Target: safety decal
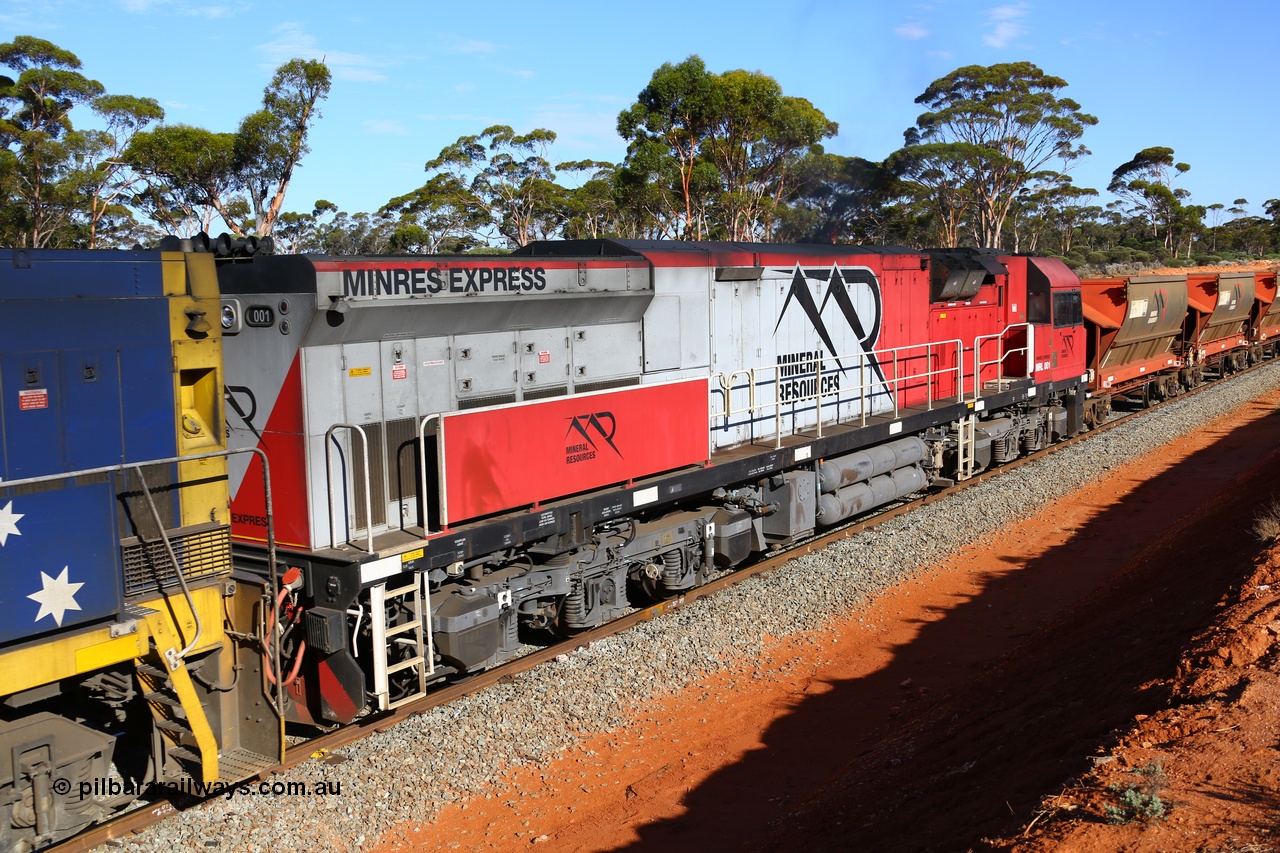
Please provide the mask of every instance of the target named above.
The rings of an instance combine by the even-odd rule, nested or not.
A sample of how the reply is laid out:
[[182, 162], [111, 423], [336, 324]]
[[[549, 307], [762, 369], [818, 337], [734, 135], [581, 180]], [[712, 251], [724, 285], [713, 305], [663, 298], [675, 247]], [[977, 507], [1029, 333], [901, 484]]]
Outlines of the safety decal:
[[42, 409], [47, 409], [49, 405], [48, 393], [47, 389], [27, 389], [18, 391], [19, 403], [18, 407], [20, 411]]

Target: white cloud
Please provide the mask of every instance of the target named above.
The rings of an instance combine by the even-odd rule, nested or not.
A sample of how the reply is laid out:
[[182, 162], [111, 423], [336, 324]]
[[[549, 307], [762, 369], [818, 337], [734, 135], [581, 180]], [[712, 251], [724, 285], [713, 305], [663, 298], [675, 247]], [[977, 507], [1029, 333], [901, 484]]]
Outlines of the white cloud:
[[397, 119], [369, 119], [362, 121], [362, 126], [371, 133], [382, 135], [408, 135], [408, 131], [403, 122]]
[[1028, 7], [1026, 3], [1017, 3], [995, 7], [988, 11], [988, 21], [995, 26], [983, 39], [987, 45], [998, 48], [1006, 47], [1013, 41], [1027, 32], [1027, 27], [1019, 20], [1028, 14]]
[[914, 22], [907, 22], [895, 28], [894, 32], [901, 37], [910, 40], [918, 40], [926, 37], [930, 35], [931, 31]]
[[361, 54], [323, 50], [314, 38], [297, 23], [285, 22], [272, 29], [273, 40], [257, 46], [272, 69], [294, 58], [318, 59], [324, 61], [335, 79], [358, 82], [378, 82], [387, 79], [380, 69], [385, 67], [385, 63]]
[[453, 87], [453, 91], [459, 94], [465, 94], [475, 90], [477, 86], [473, 83], [467, 82], [457, 84]]

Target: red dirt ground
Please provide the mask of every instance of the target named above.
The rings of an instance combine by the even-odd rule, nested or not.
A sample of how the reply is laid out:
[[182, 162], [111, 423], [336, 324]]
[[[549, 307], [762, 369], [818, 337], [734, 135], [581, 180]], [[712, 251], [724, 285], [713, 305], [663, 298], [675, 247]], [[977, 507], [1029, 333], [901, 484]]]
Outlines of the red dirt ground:
[[[1124, 466], [983, 545], [961, 552], [822, 635], [774, 643], [763, 667], [715, 675], [648, 708], [626, 729], [596, 738], [548, 763], [495, 780], [492, 796], [447, 808], [432, 822], [400, 824], [384, 834], [376, 850], [513, 850], [541, 844], [556, 851], [825, 850], [1189, 851], [1268, 850], [1279, 804], [1280, 670], [1273, 637], [1280, 632], [1280, 557], [1261, 560], [1252, 528], [1258, 509], [1280, 492], [1280, 392], [1223, 416], [1203, 432]], [[1167, 779], [1157, 795], [1173, 808], [1164, 819], [1109, 826], [1104, 808], [1120, 801], [1108, 785], [1142, 781], [1133, 771], [1159, 762]]]

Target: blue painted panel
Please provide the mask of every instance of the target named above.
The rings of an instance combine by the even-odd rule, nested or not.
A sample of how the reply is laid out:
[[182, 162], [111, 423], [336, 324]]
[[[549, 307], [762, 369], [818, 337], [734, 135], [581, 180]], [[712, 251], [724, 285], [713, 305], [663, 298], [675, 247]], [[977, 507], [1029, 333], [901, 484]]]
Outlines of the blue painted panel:
[[64, 470], [73, 471], [119, 464], [124, 461], [123, 452], [120, 382], [117, 351], [113, 347], [93, 350], [71, 350], [60, 353], [62, 389], [60, 404], [65, 436]]
[[0, 489], [0, 643], [12, 642], [114, 616], [122, 607], [121, 577], [115, 515], [116, 503], [112, 483], [107, 482], [12, 496]]
[[132, 252], [69, 250], [25, 250], [26, 263], [14, 264], [14, 256], [23, 250], [0, 249], [0, 298], [33, 298], [159, 296], [163, 294], [163, 277], [160, 253], [155, 251]]
[[52, 352], [0, 354], [0, 392], [3, 396], [5, 479], [17, 479], [62, 472], [63, 448], [59, 409], [60, 396], [57, 353]]
[[138, 346], [120, 349], [120, 368], [125, 461], [134, 462], [177, 456], [176, 413], [171, 348], [167, 339], [160, 345]]
[[169, 341], [169, 304], [166, 298], [108, 299], [5, 299], [0, 295], [0, 348], [7, 352], [41, 350], [94, 348], [159, 343]]

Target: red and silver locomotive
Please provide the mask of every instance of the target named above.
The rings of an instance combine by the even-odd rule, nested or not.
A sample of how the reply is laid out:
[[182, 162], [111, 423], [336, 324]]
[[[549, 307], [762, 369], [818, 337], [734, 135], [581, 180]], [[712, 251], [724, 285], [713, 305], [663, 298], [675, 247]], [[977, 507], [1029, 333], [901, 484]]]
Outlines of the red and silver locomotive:
[[280, 598], [302, 630], [280, 651], [291, 720], [345, 723], [367, 707], [386, 709], [420, 694], [434, 681], [493, 665], [514, 655], [527, 631], [569, 634], [598, 625], [636, 604], [680, 594], [753, 553], [780, 546], [939, 481], [956, 481], [1080, 430], [1088, 380], [1079, 281], [1060, 261], [983, 252], [605, 240], [533, 244], [510, 255], [437, 257], [255, 257], [219, 266], [230, 448], [260, 448], [269, 460], [275, 506], [264, 506], [259, 458], [244, 454], [231, 460], [232, 529], [239, 562], [258, 560], [270, 520], [295, 588]]

